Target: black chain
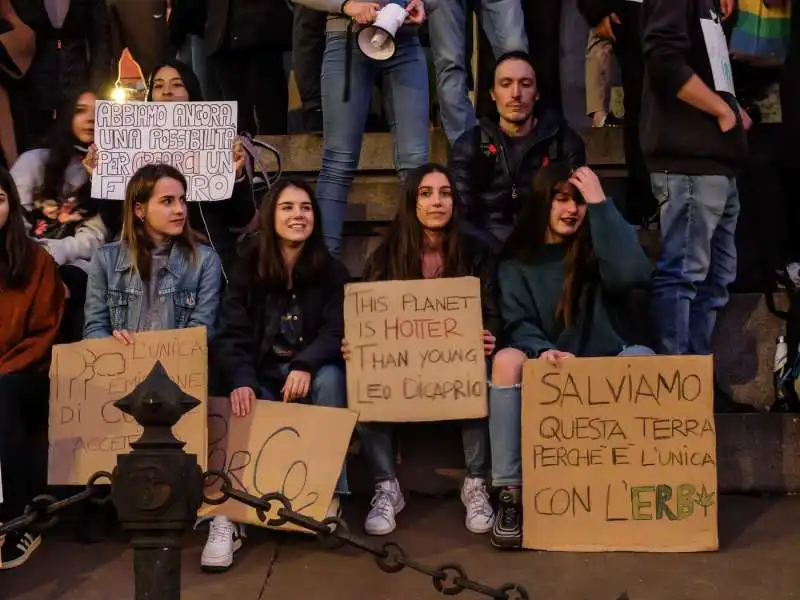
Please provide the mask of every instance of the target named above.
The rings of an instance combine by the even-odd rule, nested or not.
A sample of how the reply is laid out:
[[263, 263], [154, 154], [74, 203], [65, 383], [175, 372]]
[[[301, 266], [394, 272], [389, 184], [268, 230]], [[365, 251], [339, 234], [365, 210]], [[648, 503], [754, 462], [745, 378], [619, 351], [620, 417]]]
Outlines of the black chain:
[[62, 500], [58, 500], [50, 495], [38, 495], [26, 506], [22, 515], [0, 525], [0, 536], [11, 533], [23, 531], [38, 533], [51, 528], [59, 521], [58, 513], [67, 508], [88, 501], [95, 504], [107, 504], [111, 499], [109, 491], [102, 497], [103, 488], [98, 485], [98, 480], [107, 479], [110, 484], [112, 477], [110, 473], [100, 471], [91, 476], [84, 490]]
[[[347, 524], [341, 518], [333, 517], [320, 521], [293, 511], [291, 502], [282, 494], [272, 493], [258, 497], [234, 488], [228, 475], [220, 471], [211, 470], [204, 474], [204, 482], [211, 478], [220, 478], [223, 483], [219, 497], [208, 498], [204, 492], [203, 501], [210, 505], [221, 505], [230, 498], [254, 508], [260, 520], [270, 526], [277, 527], [290, 523], [316, 533], [319, 540], [330, 549], [337, 549], [349, 545], [373, 555], [379, 568], [387, 573], [396, 573], [407, 567], [432, 578], [433, 586], [443, 595], [456, 595], [466, 590], [501, 600], [528, 600], [529, 596], [527, 590], [519, 584], [507, 583], [495, 589], [469, 579], [464, 569], [458, 564], [446, 564], [433, 568], [411, 559], [400, 545], [394, 542], [389, 542], [377, 547], [350, 533]], [[272, 509], [272, 502], [280, 505], [276, 518], [267, 520], [267, 513]]]

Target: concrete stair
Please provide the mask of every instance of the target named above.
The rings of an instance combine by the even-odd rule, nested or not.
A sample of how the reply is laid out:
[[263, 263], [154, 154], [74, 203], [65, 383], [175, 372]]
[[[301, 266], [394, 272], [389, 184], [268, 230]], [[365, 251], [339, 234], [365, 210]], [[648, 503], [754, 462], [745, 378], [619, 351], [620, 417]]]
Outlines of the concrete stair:
[[[766, 413], [747, 415], [719, 415], [717, 419], [720, 490], [724, 492], [775, 492], [800, 491], [800, 417]], [[772, 368], [775, 338], [783, 332], [783, 322], [769, 312], [761, 294], [733, 294], [728, 306], [720, 315], [715, 343], [717, 376], [722, 388], [731, 391], [735, 399], [766, 411], [773, 399]], [[346, 220], [343, 259], [355, 276], [360, 274], [364, 259], [377, 244], [387, 223], [393, 216], [399, 193], [393, 165], [393, 147], [389, 133], [365, 134], [357, 173], [351, 192]], [[451, 424], [438, 423], [397, 427], [398, 474], [405, 490], [437, 494], [457, 490], [464, 472], [458, 432]], [[626, 173], [621, 129], [591, 129], [580, 132], [586, 144], [588, 163], [600, 173], [608, 187], [618, 189]], [[264, 139], [278, 148], [282, 155], [284, 173], [315, 180], [321, 162], [322, 136], [315, 133], [285, 136], [268, 136]], [[448, 147], [442, 131], [431, 130], [430, 159], [446, 165]], [[354, 488], [368, 490], [372, 487], [361, 460], [353, 460], [352, 465]], [[642, 230], [639, 235], [649, 255], [656, 256], [658, 251], [658, 231]]]

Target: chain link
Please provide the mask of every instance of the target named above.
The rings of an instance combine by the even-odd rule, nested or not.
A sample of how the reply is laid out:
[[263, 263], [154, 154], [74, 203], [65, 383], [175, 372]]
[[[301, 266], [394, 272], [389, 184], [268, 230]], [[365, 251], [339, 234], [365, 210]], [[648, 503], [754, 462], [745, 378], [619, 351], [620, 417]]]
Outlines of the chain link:
[[[319, 540], [328, 548], [332, 550], [348, 545], [373, 555], [378, 567], [386, 573], [396, 573], [407, 567], [431, 578], [434, 587], [441, 594], [451, 596], [467, 590], [492, 598], [503, 600], [529, 600], [528, 591], [520, 584], [508, 583], [494, 589], [470, 579], [462, 566], [455, 564], [446, 564], [433, 568], [408, 557], [403, 547], [394, 542], [387, 542], [378, 547], [351, 533], [345, 521], [338, 517], [331, 517], [320, 521], [293, 511], [291, 502], [282, 494], [271, 493], [258, 497], [234, 488], [229, 475], [220, 471], [212, 470], [204, 473], [204, 482], [212, 478], [219, 478], [222, 482], [219, 496], [213, 497], [203, 496], [204, 503], [219, 506], [230, 498], [255, 509], [259, 519], [271, 527], [277, 527], [290, 523], [316, 533]], [[267, 513], [272, 509], [272, 503], [278, 503], [277, 518], [267, 519]]]
[[38, 533], [51, 528], [58, 522], [60, 512], [70, 507], [87, 501], [96, 504], [106, 504], [111, 500], [110, 491], [104, 496], [100, 495], [103, 490], [97, 482], [102, 479], [107, 479], [110, 485], [113, 477], [109, 472], [100, 471], [91, 476], [84, 490], [59, 501], [51, 495], [38, 495], [26, 506], [22, 515], [0, 525], [0, 536], [7, 534], [23, 531]]

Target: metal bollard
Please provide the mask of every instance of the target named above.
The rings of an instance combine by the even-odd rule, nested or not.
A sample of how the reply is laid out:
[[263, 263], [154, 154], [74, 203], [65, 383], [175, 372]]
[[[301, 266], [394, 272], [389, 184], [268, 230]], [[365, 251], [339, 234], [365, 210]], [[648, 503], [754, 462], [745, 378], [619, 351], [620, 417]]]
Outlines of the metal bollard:
[[135, 419], [144, 428], [141, 437], [130, 444], [133, 450], [128, 454], [119, 455], [113, 475], [112, 499], [123, 527], [132, 532], [132, 541], [136, 600], [178, 600], [181, 596], [181, 535], [192, 527], [202, 500], [202, 472], [197, 462], [197, 456], [187, 454], [183, 449], [184, 443], [175, 438], [171, 430], [184, 414], [199, 405], [200, 401], [186, 394], [170, 379], [161, 363], [157, 362], [146, 378], [127, 396], [117, 401], [115, 406]]

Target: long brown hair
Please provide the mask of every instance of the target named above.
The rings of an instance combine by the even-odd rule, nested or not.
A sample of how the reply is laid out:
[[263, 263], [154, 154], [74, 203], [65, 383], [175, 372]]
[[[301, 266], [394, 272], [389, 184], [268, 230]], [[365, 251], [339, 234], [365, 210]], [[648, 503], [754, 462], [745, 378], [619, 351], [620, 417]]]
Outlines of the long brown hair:
[[324, 242], [322, 230], [322, 216], [313, 190], [309, 184], [301, 179], [286, 177], [279, 180], [264, 197], [260, 210], [260, 227], [257, 244], [257, 273], [263, 284], [269, 287], [285, 287], [288, 283], [289, 274], [281, 250], [281, 240], [276, 231], [276, 208], [282, 194], [288, 188], [296, 188], [306, 193], [310, 198], [314, 220], [314, 225], [309, 238], [305, 241], [295, 269], [295, 273], [300, 273], [305, 277], [311, 277], [321, 272], [332, 258]]
[[[133, 175], [127, 186], [123, 212], [123, 225], [121, 239], [128, 247], [131, 253], [133, 270], [144, 280], [149, 280], [151, 273], [153, 242], [145, 227], [144, 219], [137, 218], [135, 211], [137, 205], [146, 205], [150, 200], [157, 182], [163, 178], [175, 179], [187, 190], [187, 182], [182, 173], [170, 165], [164, 164], [150, 164], [142, 167]], [[187, 207], [187, 219], [181, 234], [173, 238], [173, 242], [188, 251], [192, 264], [196, 259], [196, 244], [200, 238], [190, 226]]]
[[443, 173], [450, 183], [453, 202], [452, 217], [443, 230], [444, 238], [443, 246], [444, 262], [443, 276], [450, 277], [469, 275], [469, 269], [465, 258], [460, 230], [461, 203], [455, 187], [453, 178], [447, 168], [439, 164], [427, 163], [409, 172], [404, 185], [403, 197], [397, 207], [396, 213], [381, 244], [370, 256], [364, 268], [364, 281], [375, 281], [422, 279], [422, 258], [424, 250], [424, 229], [417, 216], [417, 208], [419, 188], [425, 176], [431, 173]]
[[27, 283], [34, 266], [36, 248], [34, 243], [27, 235], [24, 219], [23, 209], [15, 183], [8, 170], [0, 166], [0, 187], [6, 193], [9, 211], [5, 226], [0, 229], [0, 285], [9, 288], [23, 288]]
[[[584, 202], [579, 192], [568, 182], [573, 169], [567, 162], [552, 163], [538, 170], [533, 179], [532, 194], [530, 201], [524, 204], [514, 229], [505, 246], [503, 257], [529, 263], [533, 263], [540, 259], [545, 246], [545, 240], [550, 221], [552, 205], [557, 194], [568, 188], [577, 202]], [[562, 319], [566, 328], [570, 328], [575, 321], [579, 311], [580, 300], [586, 285], [599, 281], [599, 273], [592, 243], [587, 215], [574, 235], [565, 241], [564, 278], [561, 297], [557, 306], [556, 319]]]

